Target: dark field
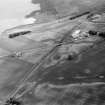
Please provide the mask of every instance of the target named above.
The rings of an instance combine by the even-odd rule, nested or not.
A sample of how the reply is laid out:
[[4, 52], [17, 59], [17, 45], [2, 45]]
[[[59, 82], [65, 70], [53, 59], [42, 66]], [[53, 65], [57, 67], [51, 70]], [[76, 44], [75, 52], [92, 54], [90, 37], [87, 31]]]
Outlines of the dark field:
[[79, 62], [71, 61], [73, 60], [68, 60], [62, 63], [63, 64], [58, 64], [54, 66], [48, 67], [47, 69], [43, 68], [43, 66], [29, 78], [27, 82], [32, 82], [30, 83], [36, 82], [36, 85], [28, 92], [22, 96], [19, 100], [22, 101], [27, 105], [31, 104], [32, 105], [105, 105], [105, 61], [105, 53], [104, 55], [105, 50], [104, 48], [105, 44], [104, 41], [103, 41], [93, 48], [83, 53], [82, 54], [81, 60]]

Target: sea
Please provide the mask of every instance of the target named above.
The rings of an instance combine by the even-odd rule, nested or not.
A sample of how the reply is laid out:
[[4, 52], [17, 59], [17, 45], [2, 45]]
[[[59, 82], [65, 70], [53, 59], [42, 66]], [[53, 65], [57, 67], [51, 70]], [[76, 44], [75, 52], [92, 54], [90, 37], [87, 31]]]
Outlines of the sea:
[[40, 9], [39, 4], [33, 4], [31, 0], [0, 0], [0, 34], [7, 29], [9, 29], [17, 26], [26, 24], [30, 24], [34, 23], [36, 19], [31, 17], [30, 18], [26, 18], [26, 15], [30, 14], [32, 11], [38, 10]]

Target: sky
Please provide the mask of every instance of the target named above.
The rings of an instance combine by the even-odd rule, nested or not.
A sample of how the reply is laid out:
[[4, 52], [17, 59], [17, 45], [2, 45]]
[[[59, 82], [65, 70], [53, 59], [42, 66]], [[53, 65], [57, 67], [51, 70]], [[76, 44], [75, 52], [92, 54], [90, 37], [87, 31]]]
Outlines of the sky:
[[36, 20], [32, 18], [28, 19], [25, 19], [25, 16], [35, 10], [40, 9], [39, 6], [39, 5], [32, 4], [31, 1], [32, 0], [0, 0], [0, 33], [4, 31], [6, 29], [8, 29], [14, 27], [18, 25], [25, 24], [29, 24], [34, 22]]

